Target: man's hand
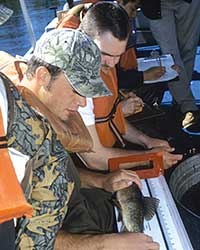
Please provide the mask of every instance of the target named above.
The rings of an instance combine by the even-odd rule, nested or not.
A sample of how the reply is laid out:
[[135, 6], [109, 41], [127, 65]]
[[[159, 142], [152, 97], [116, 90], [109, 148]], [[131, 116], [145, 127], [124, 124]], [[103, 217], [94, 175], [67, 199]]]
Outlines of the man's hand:
[[145, 144], [147, 145], [145, 146], [149, 149], [156, 148], [162, 148], [166, 151], [168, 152], [172, 152], [174, 151], [174, 147], [173, 149], [166, 140], [159, 139], [155, 138], [149, 137]]
[[164, 75], [166, 71], [165, 68], [166, 67], [158, 66], [156, 67], [152, 67], [143, 72], [144, 81], [147, 80], [145, 81], [151, 80], [155, 80], [159, 79], [162, 75]]
[[164, 168], [167, 169], [171, 167], [175, 164], [179, 162], [178, 161], [182, 160], [183, 156], [182, 154], [172, 154], [172, 153], [175, 149], [171, 147], [167, 141], [166, 140], [156, 139], [158, 138], [153, 138], [149, 137], [148, 142], [146, 144], [147, 148], [152, 149], [152, 151], [156, 151], [158, 150], [163, 151], [164, 163]]
[[182, 160], [183, 156], [182, 154], [172, 154], [168, 152], [164, 151], [164, 156], [163, 154], [164, 160], [164, 169], [167, 169], [171, 167], [177, 163], [181, 160]]
[[176, 71], [178, 72], [176, 73], [180, 73], [180, 67], [177, 65], [175, 64], [171, 66], [172, 69]]
[[142, 110], [144, 106], [144, 104], [141, 98], [137, 96], [132, 92], [130, 92], [126, 94], [126, 98], [121, 102], [122, 104], [122, 110], [125, 117], [127, 117], [133, 114], [135, 114], [142, 111]]
[[[159, 243], [153, 241], [152, 237], [149, 236], [142, 233], [118, 233], [120, 234], [115, 234], [115, 237], [113, 237], [113, 244], [109, 246], [105, 246], [105, 249], [114, 250], [119, 250], [124, 249], [129, 250], [159, 250], [160, 248]], [[111, 237], [113, 236], [111, 235], [110, 235]]]
[[162, 147], [156, 147], [158, 148], [154, 148], [148, 152], [156, 152], [161, 151], [163, 152], [164, 168], [165, 169], [167, 169], [171, 167], [177, 163], [181, 160], [182, 160], [183, 156], [182, 154], [172, 154], [171, 152], [167, 151]]
[[127, 187], [131, 185], [133, 182], [137, 184], [140, 189], [142, 188], [142, 185], [140, 179], [136, 173], [134, 171], [130, 170], [124, 170], [122, 169], [115, 172], [104, 175], [102, 182], [102, 188], [109, 192], [114, 192]]

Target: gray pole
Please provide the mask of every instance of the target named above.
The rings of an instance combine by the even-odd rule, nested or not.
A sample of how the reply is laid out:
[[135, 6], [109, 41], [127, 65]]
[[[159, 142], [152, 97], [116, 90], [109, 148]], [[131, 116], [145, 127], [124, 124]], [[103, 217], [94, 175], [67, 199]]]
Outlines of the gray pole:
[[34, 50], [36, 44], [36, 40], [32, 25], [28, 12], [26, 5], [24, 0], [19, 0], [23, 14], [25, 21], [27, 27], [31, 42], [33, 50]]

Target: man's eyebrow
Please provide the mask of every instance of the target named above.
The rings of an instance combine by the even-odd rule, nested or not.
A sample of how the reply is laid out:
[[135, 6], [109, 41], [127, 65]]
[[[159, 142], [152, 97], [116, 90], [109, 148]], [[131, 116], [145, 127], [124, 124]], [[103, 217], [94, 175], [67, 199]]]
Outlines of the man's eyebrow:
[[124, 53], [117, 55], [113, 55], [103, 51], [101, 51], [102, 56], [103, 55], [106, 55], [112, 57], [119, 57]]

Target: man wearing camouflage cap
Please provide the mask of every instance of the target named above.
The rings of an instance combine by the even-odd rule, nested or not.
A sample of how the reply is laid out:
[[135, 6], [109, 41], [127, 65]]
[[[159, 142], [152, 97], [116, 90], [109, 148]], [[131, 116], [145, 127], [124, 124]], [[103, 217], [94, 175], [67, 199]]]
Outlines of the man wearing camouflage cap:
[[[73, 169], [73, 165], [66, 151], [57, 139], [56, 135], [45, 118], [41, 115], [43, 110], [35, 97], [34, 104], [30, 103], [29, 96], [34, 96], [31, 90], [36, 94], [45, 97], [45, 99], [52, 107], [56, 109], [57, 115], [64, 120], [80, 106], [85, 106], [85, 97], [76, 93], [78, 92], [83, 95], [87, 94], [85, 88], [86, 88], [89, 96], [97, 95], [109, 94], [109, 90], [105, 88], [103, 83], [99, 76], [100, 60], [100, 52], [94, 43], [85, 35], [79, 32], [69, 30], [64, 33], [60, 31], [50, 33], [43, 37], [42, 50], [36, 49], [33, 57], [28, 64], [27, 76], [19, 83], [18, 89], [1, 73], [0, 96], [0, 107], [2, 111], [5, 130], [7, 133], [9, 148], [15, 151], [15, 157], [13, 163], [16, 170], [20, 163], [19, 158], [23, 156], [27, 159], [26, 166], [30, 166], [32, 173], [26, 187], [25, 193], [28, 201], [34, 207], [34, 214], [32, 219], [22, 218], [18, 224], [18, 229], [16, 244], [16, 249], [52, 249], [56, 234], [62, 223], [74, 186], [76, 173]], [[85, 59], [87, 55], [94, 68], [92, 81], [97, 81], [97, 87], [88, 81], [90, 72], [81, 66], [90, 63]], [[72, 77], [74, 77], [73, 72], [68, 71], [71, 65], [79, 69], [80, 77], [80, 84], [75, 86]], [[86, 84], [92, 87], [90, 91], [85, 87], [83, 81], [87, 79]], [[81, 54], [77, 53], [76, 48], [82, 48]], [[39, 106], [40, 116], [37, 111], [33, 111], [32, 107], [36, 110]], [[57, 49], [62, 50], [61, 59]], [[51, 48], [55, 53], [53, 58], [51, 52]], [[58, 39], [62, 38], [63, 43]], [[20, 166], [20, 171], [22, 170], [22, 166]], [[57, 100], [60, 100], [57, 105]], [[22, 174], [17, 172], [17, 175]]]
[[[81, 32], [76, 32], [71, 29], [64, 29], [59, 31], [55, 30], [51, 31], [51, 36], [47, 33], [43, 35], [39, 41], [33, 54], [36, 57], [50, 64], [62, 69], [64, 74], [71, 85], [80, 95], [88, 97], [95, 97], [111, 95], [111, 93], [103, 82], [100, 77], [99, 61], [101, 60], [101, 54], [100, 54], [97, 46], [87, 37]], [[57, 35], [59, 32], [59, 36]]]
[[[100, 52], [98, 48], [91, 39], [79, 31], [67, 29], [51, 31], [41, 37], [37, 45], [32, 57], [28, 63], [28, 68], [22, 81], [18, 83], [16, 88], [8, 78], [1, 73], [0, 93], [1, 107], [8, 139], [8, 145], [15, 153], [13, 164], [16, 169], [19, 164], [19, 158], [25, 157], [26, 170], [25, 177], [23, 184], [27, 200], [34, 208], [34, 213], [31, 219], [23, 217], [18, 222], [17, 230], [16, 249], [54, 249], [54, 243], [56, 235], [61, 226], [66, 213], [76, 202], [76, 198], [79, 193], [80, 183], [79, 176], [68, 153], [65, 149], [69, 147], [64, 137], [59, 133], [60, 129], [67, 132], [63, 127], [67, 121], [74, 117], [79, 106], [85, 106], [85, 96], [92, 97], [99, 96], [110, 95], [110, 92], [99, 77], [100, 63]], [[124, 171], [110, 176], [96, 175], [99, 179], [97, 182], [92, 184], [87, 181], [86, 185], [94, 187], [97, 186], [102, 188], [110, 183], [124, 179], [119, 186], [134, 182], [140, 184], [139, 178], [128, 171]], [[49, 123], [49, 121], [56, 131], [56, 134]], [[20, 170], [23, 168], [20, 161]], [[94, 177], [89, 179], [93, 181]]]

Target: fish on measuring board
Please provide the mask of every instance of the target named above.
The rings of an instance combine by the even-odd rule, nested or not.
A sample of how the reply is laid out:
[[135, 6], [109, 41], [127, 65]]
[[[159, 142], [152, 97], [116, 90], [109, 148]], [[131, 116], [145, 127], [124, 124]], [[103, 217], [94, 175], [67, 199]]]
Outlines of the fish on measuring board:
[[152, 197], [144, 197], [141, 191], [138, 186], [134, 183], [132, 185], [126, 188], [117, 191], [116, 195], [117, 201], [119, 204], [121, 214], [123, 223], [125, 227], [125, 231], [132, 232], [143, 232], [144, 228], [144, 218], [149, 221], [153, 217], [159, 204], [159, 199]]

